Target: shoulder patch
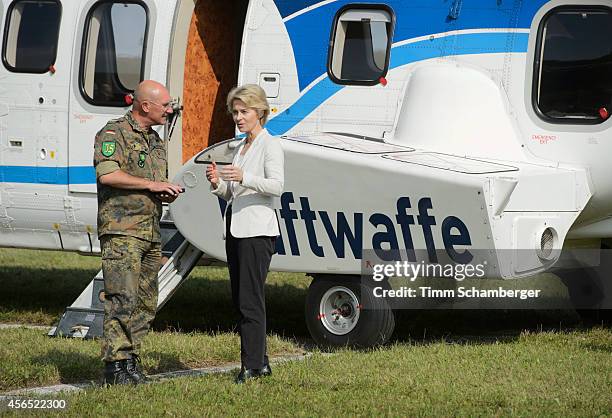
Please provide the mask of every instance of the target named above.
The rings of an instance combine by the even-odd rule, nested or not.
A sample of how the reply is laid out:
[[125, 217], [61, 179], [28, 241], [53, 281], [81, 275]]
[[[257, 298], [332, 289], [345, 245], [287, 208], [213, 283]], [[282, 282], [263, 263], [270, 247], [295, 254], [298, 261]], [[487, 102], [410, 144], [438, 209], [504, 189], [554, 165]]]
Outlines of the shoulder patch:
[[101, 150], [102, 154], [106, 157], [110, 157], [114, 154], [116, 149], [116, 145], [115, 141], [103, 141], [101, 148]]

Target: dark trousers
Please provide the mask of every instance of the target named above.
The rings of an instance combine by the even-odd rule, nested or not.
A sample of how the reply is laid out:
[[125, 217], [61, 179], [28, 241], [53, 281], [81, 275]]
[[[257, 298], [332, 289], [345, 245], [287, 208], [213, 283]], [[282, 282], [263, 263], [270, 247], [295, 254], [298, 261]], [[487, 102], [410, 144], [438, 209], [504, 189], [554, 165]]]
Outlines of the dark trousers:
[[239, 315], [239, 330], [241, 342], [241, 362], [243, 367], [249, 369], [259, 369], [269, 362], [266, 353], [266, 318], [264, 286], [271, 259], [275, 249], [275, 237], [263, 236], [240, 238], [233, 237], [230, 232], [231, 218], [231, 205], [226, 211], [226, 251], [231, 284], [233, 304]]

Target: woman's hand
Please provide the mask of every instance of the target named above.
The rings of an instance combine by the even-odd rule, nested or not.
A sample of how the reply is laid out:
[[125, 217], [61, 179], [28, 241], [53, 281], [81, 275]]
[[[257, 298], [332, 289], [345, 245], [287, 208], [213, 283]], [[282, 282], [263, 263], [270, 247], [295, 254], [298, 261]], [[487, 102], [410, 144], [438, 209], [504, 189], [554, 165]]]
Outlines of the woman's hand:
[[231, 181], [242, 182], [243, 178], [243, 171], [238, 167], [231, 165], [229, 165], [222, 169], [220, 173], [221, 174], [221, 178], [226, 181]]
[[218, 189], [217, 188], [219, 184], [219, 178], [216, 164], [213, 160], [212, 164], [207, 166], [206, 169], [206, 176], [207, 180], [212, 184], [213, 189]]

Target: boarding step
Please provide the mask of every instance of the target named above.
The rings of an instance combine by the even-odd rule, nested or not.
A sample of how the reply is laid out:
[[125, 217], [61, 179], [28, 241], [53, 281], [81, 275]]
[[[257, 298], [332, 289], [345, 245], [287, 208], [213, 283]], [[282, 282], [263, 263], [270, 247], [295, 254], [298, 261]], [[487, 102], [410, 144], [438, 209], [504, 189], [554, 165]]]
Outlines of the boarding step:
[[[184, 281], [203, 255], [199, 249], [188, 242], [175, 227], [171, 220], [162, 220], [160, 224], [162, 235], [162, 254], [167, 260], [158, 273], [158, 312]], [[71, 306], [67, 307], [60, 320], [58, 325], [50, 330], [48, 336], [60, 336], [90, 339], [103, 336], [104, 304], [104, 287], [102, 271], [100, 270], [81, 294]]]

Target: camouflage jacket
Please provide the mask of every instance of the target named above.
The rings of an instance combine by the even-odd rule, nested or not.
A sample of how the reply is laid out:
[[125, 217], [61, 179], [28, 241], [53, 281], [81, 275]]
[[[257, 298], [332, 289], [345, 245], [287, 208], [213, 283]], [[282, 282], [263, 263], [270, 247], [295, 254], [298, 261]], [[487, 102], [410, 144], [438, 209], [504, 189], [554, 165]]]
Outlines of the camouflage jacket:
[[[139, 127], [130, 110], [125, 116], [111, 121], [96, 135], [94, 147], [94, 166], [96, 170], [96, 178], [113, 172], [119, 169], [131, 175], [157, 181], [167, 181], [167, 161], [165, 145], [163, 141], [155, 131], [150, 128], [148, 132]], [[97, 184], [98, 200], [98, 237], [109, 234], [127, 235], [155, 242], [161, 242], [159, 222], [162, 211], [162, 204], [152, 193], [144, 190], [128, 190], [102, 185], [98, 180]]]

